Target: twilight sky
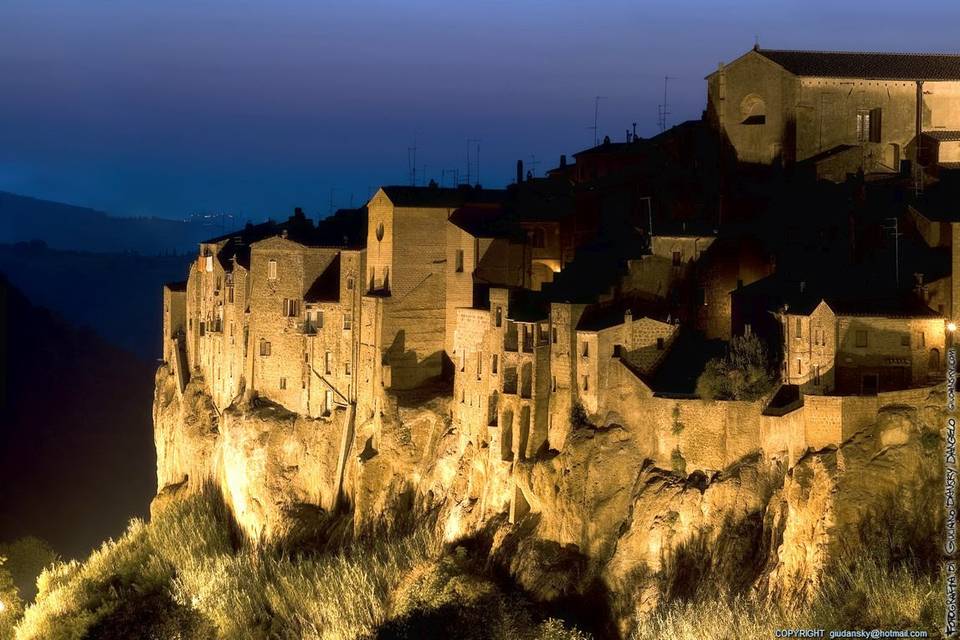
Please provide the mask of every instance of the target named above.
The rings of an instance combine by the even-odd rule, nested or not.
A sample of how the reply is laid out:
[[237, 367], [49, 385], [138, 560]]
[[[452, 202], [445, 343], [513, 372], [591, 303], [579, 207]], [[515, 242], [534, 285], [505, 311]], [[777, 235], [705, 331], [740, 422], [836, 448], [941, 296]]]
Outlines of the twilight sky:
[[516, 159], [537, 160], [538, 175], [565, 154], [592, 145], [593, 97], [600, 94], [600, 131], [619, 141], [633, 121], [642, 135], [655, 134], [665, 75], [669, 75], [670, 123], [698, 117], [704, 106], [704, 75], [752, 47], [756, 35], [767, 48], [956, 51], [960, 2], [937, 0], [926, 4], [920, 17], [907, 1], [740, 0], [600, 1], [323, 0], [0, 0], [0, 189], [94, 207], [118, 214], [180, 217], [205, 209], [260, 218], [302, 206], [312, 214], [326, 214], [333, 188], [334, 207], [360, 204], [377, 184], [408, 182], [408, 150], [416, 138], [418, 175], [441, 179], [441, 169], [466, 171], [467, 138], [480, 139], [481, 183], [499, 187], [513, 179]]

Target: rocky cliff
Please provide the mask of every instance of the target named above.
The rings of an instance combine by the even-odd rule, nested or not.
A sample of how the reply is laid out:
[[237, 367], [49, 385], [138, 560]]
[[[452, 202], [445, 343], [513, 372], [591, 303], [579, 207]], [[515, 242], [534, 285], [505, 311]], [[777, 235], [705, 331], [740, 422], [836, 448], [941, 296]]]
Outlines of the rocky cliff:
[[309, 419], [262, 400], [238, 402], [219, 415], [199, 378], [193, 378], [181, 395], [167, 367], [157, 373], [154, 415], [158, 462], [158, 500], [198, 487], [207, 478], [219, 484], [242, 530], [252, 539], [282, 541], [331, 534], [361, 534], [430, 515], [446, 540], [471, 540], [486, 547], [490, 559], [535, 598], [556, 603], [587, 594], [602, 594], [610, 623], [622, 633], [664, 598], [680, 597], [707, 579], [781, 600], [810, 597], [824, 572], [895, 522], [911, 521], [901, 515], [923, 508], [928, 528], [900, 532], [915, 543], [935, 535], [942, 475], [939, 457], [942, 396], [934, 391], [923, 405], [881, 407], [876, 420], [838, 447], [806, 452], [791, 469], [758, 453], [711, 474], [659, 468], [645, 458], [634, 434], [618, 425], [574, 428], [562, 451], [549, 451], [532, 460], [505, 462], [464, 438], [449, 420], [448, 396], [427, 394], [399, 397], [383, 393], [371, 418], [353, 417], [351, 410], [336, 410], [330, 418]]

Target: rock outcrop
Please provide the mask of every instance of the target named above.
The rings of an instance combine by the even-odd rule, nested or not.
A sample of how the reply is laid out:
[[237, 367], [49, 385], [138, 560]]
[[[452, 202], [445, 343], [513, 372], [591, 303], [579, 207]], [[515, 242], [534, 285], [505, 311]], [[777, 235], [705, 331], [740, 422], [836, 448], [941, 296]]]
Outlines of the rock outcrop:
[[491, 560], [510, 573], [533, 597], [550, 600], [601, 589], [608, 597], [610, 619], [624, 632], [633, 618], [708, 577], [742, 589], [757, 589], [772, 598], [810, 597], [827, 567], [864, 542], [872, 526], [898, 509], [935, 508], [942, 475], [938, 459], [941, 397], [933, 393], [926, 405], [882, 407], [875, 422], [838, 447], [808, 452], [789, 470], [757, 453], [715, 473], [660, 469], [643, 455], [644, 448], [627, 428], [619, 426], [573, 428], [562, 451], [544, 451], [536, 459], [506, 461], [459, 433], [449, 417], [449, 396], [397, 397], [384, 393], [369, 416], [353, 416], [350, 410], [336, 410], [329, 418], [309, 419], [264, 401], [238, 401], [219, 416], [198, 378], [191, 381], [181, 395], [166, 367], [158, 372], [155, 409], [159, 494], [189, 490], [208, 480], [219, 484], [245, 534], [254, 539], [281, 540], [317, 526], [334, 509], [354, 533], [388, 528], [431, 513], [446, 541], [474, 538], [488, 545]]

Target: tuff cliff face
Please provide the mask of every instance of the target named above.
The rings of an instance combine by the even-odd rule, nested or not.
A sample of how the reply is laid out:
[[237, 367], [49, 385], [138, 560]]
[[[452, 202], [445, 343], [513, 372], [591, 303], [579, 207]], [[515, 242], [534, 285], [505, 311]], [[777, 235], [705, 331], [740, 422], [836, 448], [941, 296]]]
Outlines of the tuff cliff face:
[[478, 538], [488, 545], [490, 557], [534, 597], [548, 601], [599, 590], [607, 595], [611, 617], [622, 632], [663, 598], [683, 593], [680, 568], [696, 563], [712, 577], [780, 599], [810, 597], [825, 569], [861, 544], [875, 523], [923, 508], [935, 523], [942, 472], [939, 460], [942, 398], [935, 393], [921, 406], [882, 406], [875, 421], [839, 446], [807, 453], [791, 468], [760, 453], [747, 456], [720, 472], [684, 474], [680, 469], [661, 469], [645, 458], [639, 436], [620, 426], [574, 428], [561, 451], [548, 451], [529, 461], [505, 461], [468, 441], [451, 422], [447, 395], [397, 397], [384, 393], [370, 419], [352, 418], [348, 411], [336, 410], [330, 418], [308, 419], [267, 402], [237, 402], [219, 416], [200, 379], [194, 378], [180, 395], [171, 372], [165, 366], [158, 371], [154, 413], [158, 456], [158, 500], [196, 488], [207, 478], [219, 484], [245, 534], [254, 539], [281, 539], [316, 530], [327, 514], [337, 508], [341, 528], [358, 534], [430, 513], [445, 539]]

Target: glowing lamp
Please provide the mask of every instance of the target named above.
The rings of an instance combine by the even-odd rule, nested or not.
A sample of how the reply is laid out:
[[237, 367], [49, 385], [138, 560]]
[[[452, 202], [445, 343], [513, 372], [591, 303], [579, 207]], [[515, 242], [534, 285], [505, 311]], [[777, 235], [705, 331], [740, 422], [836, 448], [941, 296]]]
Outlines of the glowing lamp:
[[957, 324], [954, 322], [948, 322], [946, 327], [949, 332], [955, 332], [957, 329]]
[[0, 601], [0, 613], [2, 613], [4, 612], [6, 608], [6, 604], [1, 600]]

